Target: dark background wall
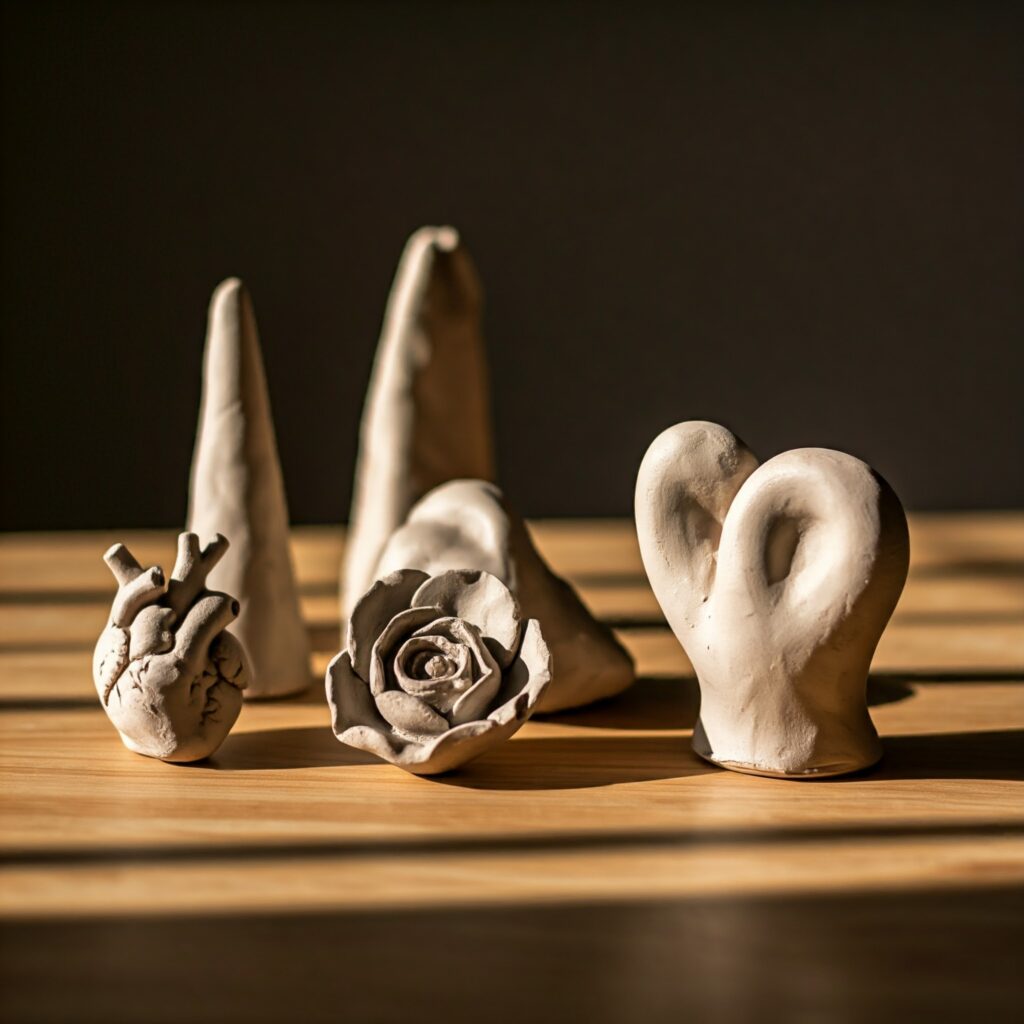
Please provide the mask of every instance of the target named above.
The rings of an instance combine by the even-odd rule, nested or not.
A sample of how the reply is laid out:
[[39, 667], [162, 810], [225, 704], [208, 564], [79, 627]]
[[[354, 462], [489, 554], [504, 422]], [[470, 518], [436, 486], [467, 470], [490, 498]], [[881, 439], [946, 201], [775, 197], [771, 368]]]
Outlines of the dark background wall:
[[207, 299], [221, 277], [243, 275], [257, 305], [292, 513], [297, 522], [341, 520], [347, 514], [359, 414], [387, 288], [405, 236], [420, 223], [451, 222], [461, 229], [484, 277], [502, 480], [525, 514], [628, 514], [638, 460], [657, 431], [683, 418], [711, 418], [727, 423], [763, 455], [806, 444], [846, 448], [875, 464], [913, 508], [1024, 505], [1024, 315], [1020, 19], [1013, 4], [711, 4], [693, 7], [454, 4], [7, 4], [3, 52], [3, 205], [2, 526], [13, 528], [173, 525], [183, 520]]

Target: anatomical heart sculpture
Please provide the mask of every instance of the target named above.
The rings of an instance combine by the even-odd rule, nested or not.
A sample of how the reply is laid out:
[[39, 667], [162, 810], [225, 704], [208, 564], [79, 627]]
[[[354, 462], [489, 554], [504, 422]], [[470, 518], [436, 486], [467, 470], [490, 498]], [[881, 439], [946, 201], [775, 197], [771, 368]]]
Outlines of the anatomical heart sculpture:
[[636, 488], [636, 523], [645, 569], [668, 622], [693, 664], [701, 691], [700, 717], [692, 737], [695, 752], [719, 765], [750, 774], [802, 778], [836, 775], [868, 767], [881, 757], [881, 745], [866, 708], [866, 683], [873, 652], [899, 598], [908, 571], [909, 547], [906, 518], [895, 492], [868, 465], [846, 454], [824, 449], [799, 449], [778, 455], [762, 465], [738, 438], [717, 424], [696, 421], [678, 424], [655, 438], [642, 462]]
[[177, 560], [169, 580], [158, 566], [144, 571], [124, 545], [115, 545], [103, 556], [119, 584], [108, 623], [94, 650], [93, 676], [102, 705], [128, 750], [172, 762], [190, 762], [209, 756], [218, 748], [238, 717], [249, 676], [241, 643], [225, 629], [239, 615], [239, 603], [233, 597], [206, 589], [207, 576], [229, 547], [225, 538], [219, 535], [201, 551], [196, 534], [184, 533], [179, 536]]

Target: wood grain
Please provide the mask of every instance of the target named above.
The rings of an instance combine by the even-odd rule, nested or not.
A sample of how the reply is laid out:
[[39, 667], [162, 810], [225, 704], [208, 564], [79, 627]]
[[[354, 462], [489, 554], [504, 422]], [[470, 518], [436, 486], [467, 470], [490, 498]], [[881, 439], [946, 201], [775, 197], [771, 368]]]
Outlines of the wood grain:
[[[170, 531], [0, 537], [0, 920], [0, 1015], [9, 1020], [337, 1020], [343, 993], [356, 1020], [461, 1019], [507, 1019], [678, 1020], [689, 1005], [712, 1019], [944, 1019], [956, 1010], [1007, 1019], [1024, 993], [1005, 951], [1022, 937], [1021, 916], [1008, 914], [1024, 885], [1024, 514], [912, 516], [913, 571], [873, 665], [868, 698], [887, 753], [879, 768], [844, 781], [795, 783], [730, 774], [699, 761], [688, 748], [698, 703], [697, 685], [644, 580], [630, 523], [544, 522], [531, 525], [542, 551], [634, 652], [642, 681], [616, 701], [531, 722], [513, 740], [450, 777], [419, 780], [334, 741], [318, 681], [299, 700], [249, 704], [222, 749], [206, 763], [182, 767], [139, 758], [124, 749], [95, 701], [88, 662], [114, 588], [99, 557], [112, 540], [123, 538], [144, 562], [170, 562], [174, 540]], [[343, 537], [336, 529], [297, 529], [294, 552], [319, 675], [338, 644], [336, 578]], [[495, 1007], [493, 997], [514, 965], [516, 991]], [[467, 984], [436, 987], [454, 969]], [[452, 969], [453, 950], [474, 961]], [[396, 956], [416, 964], [395, 975]]]

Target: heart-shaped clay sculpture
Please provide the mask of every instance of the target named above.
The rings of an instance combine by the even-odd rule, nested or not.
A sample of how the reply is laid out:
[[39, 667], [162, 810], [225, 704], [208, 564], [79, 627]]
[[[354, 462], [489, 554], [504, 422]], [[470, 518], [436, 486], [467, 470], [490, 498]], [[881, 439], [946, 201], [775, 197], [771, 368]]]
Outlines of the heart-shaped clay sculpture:
[[144, 571], [124, 545], [115, 545], [103, 556], [119, 584], [108, 623], [94, 650], [93, 677], [102, 705], [130, 751], [171, 762], [190, 762], [209, 756], [218, 748], [239, 715], [248, 674], [241, 643], [224, 628], [239, 615], [239, 603], [232, 597], [205, 589], [207, 575], [228, 548], [228, 541], [220, 534], [201, 552], [196, 534], [184, 533], [179, 536], [177, 561], [169, 581], [158, 566]]
[[909, 540], [903, 507], [889, 485], [866, 464], [846, 454], [826, 449], [800, 449], [783, 453], [761, 465], [741, 441], [719, 424], [694, 421], [672, 426], [653, 441], [642, 462], [636, 488], [636, 522], [643, 561], [653, 589], [673, 631], [693, 664], [701, 691], [700, 718], [694, 730], [693, 749], [708, 761], [749, 774], [799, 778], [833, 776], [868, 767], [881, 757], [881, 745], [866, 706], [866, 684], [871, 658], [904, 586], [909, 562]]
[[551, 655], [552, 679], [537, 703], [536, 711], [542, 714], [579, 706], [623, 692], [636, 679], [632, 659], [610, 630], [591, 615], [570, 585], [554, 574], [534, 547], [524, 522], [509, 506], [498, 486], [479, 480], [454, 480], [433, 489], [412, 508], [403, 524], [389, 539], [374, 570], [374, 578], [380, 580], [399, 570], [416, 569], [434, 576], [450, 570], [480, 570], [497, 577], [513, 593], [525, 618], [537, 620]]

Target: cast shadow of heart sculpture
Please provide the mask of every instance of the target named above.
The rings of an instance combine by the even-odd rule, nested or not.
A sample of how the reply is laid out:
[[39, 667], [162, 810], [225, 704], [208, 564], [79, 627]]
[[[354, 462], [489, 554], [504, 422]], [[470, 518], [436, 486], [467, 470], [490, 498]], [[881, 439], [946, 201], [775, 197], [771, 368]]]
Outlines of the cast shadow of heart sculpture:
[[[600, 729], [655, 730], [692, 730], [698, 718], [700, 695], [696, 678], [687, 676], [639, 678], [635, 685], [621, 695], [583, 708], [550, 715], [537, 716], [537, 720]], [[913, 688], [902, 680], [877, 677], [870, 677], [867, 688], [867, 702], [870, 707], [906, 700], [914, 694]]]
[[1024, 781], [1024, 728], [986, 731], [932, 734], [885, 736], [885, 755], [875, 768], [838, 782], [883, 782], [893, 780], [957, 780]]

